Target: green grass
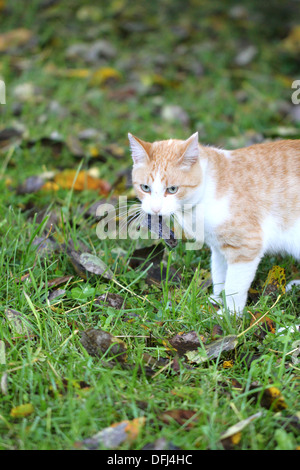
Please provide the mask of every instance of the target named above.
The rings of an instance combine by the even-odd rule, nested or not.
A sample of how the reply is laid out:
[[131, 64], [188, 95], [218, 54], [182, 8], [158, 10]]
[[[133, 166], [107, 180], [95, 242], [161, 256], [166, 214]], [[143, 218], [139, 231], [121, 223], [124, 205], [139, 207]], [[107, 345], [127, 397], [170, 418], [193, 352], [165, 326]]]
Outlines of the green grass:
[[[1, 128], [15, 127], [17, 122], [27, 129], [21, 145], [2, 152], [0, 166], [0, 232], [2, 241], [0, 271], [0, 339], [5, 346], [0, 365], [0, 449], [74, 449], [74, 444], [117, 422], [145, 416], [146, 421], [137, 438], [121, 445], [121, 449], [139, 449], [161, 437], [183, 449], [223, 449], [219, 438], [230, 426], [260, 411], [262, 415], [245, 428], [235, 449], [294, 449], [300, 445], [299, 431], [288, 423], [299, 414], [299, 364], [292, 362], [291, 352], [300, 334], [290, 332], [280, 336], [278, 329], [299, 324], [299, 292], [284, 294], [272, 309], [276, 297], [262, 295], [248, 306], [248, 311], [266, 313], [275, 322], [277, 332], [267, 334], [263, 340], [258, 340], [253, 328], [239, 338], [238, 348], [189, 370], [186, 361], [179, 359], [179, 371], [165, 369], [150, 378], [146, 373], [143, 354], [147, 353], [157, 359], [173, 359], [165, 341], [180, 332], [196, 331], [211, 341], [213, 327], [219, 323], [225, 335], [242, 333], [249, 327], [251, 315], [247, 312], [243, 319], [213, 316], [206, 300], [211, 287], [198, 289], [209, 273], [209, 250], [186, 251], [183, 243], [171, 252], [166, 249], [165, 263], [181, 272], [181, 285], [173, 285], [169, 276], [161, 285], [149, 287], [145, 281], [147, 266], [129, 269], [127, 259], [142, 242], [126, 240], [101, 240], [97, 238], [95, 221], [84, 216], [83, 210], [100, 197], [90, 190], [80, 192], [65, 190], [19, 194], [15, 189], [28, 177], [52, 170], [99, 167], [101, 177], [113, 184], [121, 171], [131, 167], [126, 133], [131, 132], [146, 140], [175, 137], [186, 138], [198, 129], [203, 143], [229, 148], [250, 143], [248, 139], [278, 137], [279, 127], [292, 128], [299, 138], [300, 126], [282, 111], [281, 102], [290, 103], [292, 81], [299, 78], [299, 61], [281, 45], [290, 30], [281, 23], [284, 14], [293, 23], [295, 5], [289, 1], [283, 12], [279, 2], [270, 2], [271, 16], [267, 6], [256, 8], [254, 2], [245, 2], [251, 18], [234, 20], [228, 13], [234, 2], [194, 2], [183, 12], [179, 2], [152, 2], [147, 7], [126, 2], [99, 3], [100, 20], [80, 20], [79, 10], [89, 3], [75, 0], [65, 6], [59, 2], [50, 8], [38, 8], [39, 2], [31, 2], [24, 13], [20, 3], [14, 2], [3, 19], [2, 32], [14, 29], [22, 26], [33, 31], [37, 42], [30, 48], [7, 52], [1, 56], [0, 72], [7, 85], [7, 104], [0, 107]], [[58, 223], [51, 234], [60, 244], [72, 241], [78, 248], [83, 243], [89, 251], [99, 256], [113, 271], [118, 284], [93, 275], [86, 281], [77, 274], [65, 250], [36, 255], [35, 237], [45, 237], [48, 232], [47, 219], [38, 219], [36, 214], [45, 209], [64, 216], [64, 223]], [[116, 83], [95, 86], [86, 78], [66, 77], [65, 69], [94, 68], [80, 60], [72, 62], [65, 59], [65, 50], [71, 44], [93, 41], [100, 38], [108, 39], [116, 48], [117, 56], [103, 64], [119, 70], [122, 78]], [[88, 155], [82, 159], [74, 156], [65, 144], [56, 152], [39, 140], [57, 130], [64, 140], [91, 126], [101, 131], [101, 147], [115, 143], [125, 152], [121, 160], [109, 155], [104, 163]], [[127, 369], [117, 364], [111, 369], [104, 362], [89, 355], [80, 342], [80, 331], [97, 328], [122, 337], [128, 348]], [[269, 270], [276, 264], [283, 266], [288, 280], [299, 275], [299, 266], [293, 259], [268, 257], [260, 265], [254, 285], [260, 293]], [[254, 383], [261, 394], [270, 386], [277, 387], [283, 395], [286, 408], [277, 411], [276, 405], [264, 406], [261, 398], [255, 399], [252, 388]], [[8, 307], [20, 311], [29, 322], [32, 336], [17, 335], [6, 320], [5, 312]], [[193, 427], [173, 421], [166, 425], [160, 418], [162, 412], [176, 409], [194, 410], [198, 419]], [[17, 100], [12, 93], [16, 86], [28, 82], [39, 88], [39, 96], [21, 103], [21, 115], [13, 115]], [[237, 66], [233, 59], [244, 44], [245, 33], [258, 50], [256, 58], [246, 67]], [[106, 292], [119, 293], [126, 301], [126, 310], [93, 305], [93, 298]], [[169, 104], [180, 104], [191, 120], [187, 125], [162, 119], [161, 108]], [[49, 281], [64, 275], [74, 275], [65, 286], [66, 294], [48, 304]], [[11, 410], [20, 405], [33, 404], [34, 412], [19, 418], [11, 416]], [[63, 117], [48, 109], [54, 99], [67, 111]], [[124, 100], [119, 97], [127, 85], [136, 90]], [[204, 74], [198, 76], [192, 71], [198, 61], [203, 65]], [[134, 23], [142, 29], [135, 33], [129, 27]], [[223, 368], [225, 360], [233, 360], [231, 368]], [[241, 389], [232, 386], [233, 378], [241, 384]], [[154, 339], [150, 345], [144, 337], [151, 335]], [[86, 382], [87, 388], [80, 388], [80, 381]], [[23, 59], [29, 60], [29, 67], [21, 63]]]

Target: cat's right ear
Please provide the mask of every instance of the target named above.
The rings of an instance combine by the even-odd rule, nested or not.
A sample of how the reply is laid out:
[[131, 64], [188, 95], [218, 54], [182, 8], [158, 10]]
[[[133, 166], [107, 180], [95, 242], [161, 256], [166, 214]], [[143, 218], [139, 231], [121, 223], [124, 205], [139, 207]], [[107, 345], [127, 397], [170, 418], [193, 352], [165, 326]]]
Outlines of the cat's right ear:
[[128, 132], [128, 137], [130, 145], [133, 161], [135, 165], [141, 165], [146, 163], [149, 162], [149, 154], [148, 154], [151, 143], [145, 142], [129, 133]]

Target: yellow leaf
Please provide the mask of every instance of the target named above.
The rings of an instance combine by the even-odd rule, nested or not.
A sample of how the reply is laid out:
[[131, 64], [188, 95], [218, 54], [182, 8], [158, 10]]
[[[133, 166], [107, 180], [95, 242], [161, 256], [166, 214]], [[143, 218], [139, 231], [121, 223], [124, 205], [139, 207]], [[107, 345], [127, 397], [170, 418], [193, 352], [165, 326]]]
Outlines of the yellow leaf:
[[12, 409], [10, 413], [11, 416], [17, 418], [21, 418], [29, 415], [33, 413], [34, 412], [34, 408], [32, 404], [30, 403], [26, 404], [23, 404], [13, 408]]
[[58, 191], [59, 187], [60, 186], [56, 183], [51, 181], [46, 182], [42, 187], [42, 190], [49, 191]]
[[234, 363], [233, 362], [232, 360], [228, 361], [224, 361], [223, 363], [223, 367], [224, 369], [228, 368], [232, 368]]
[[288, 407], [280, 391], [277, 387], [272, 386], [268, 388], [264, 391], [264, 392], [261, 403], [264, 407], [268, 408], [272, 407], [273, 411], [279, 411], [284, 409]]
[[85, 171], [81, 171], [77, 173], [77, 171], [72, 169], [67, 169], [55, 175], [54, 180], [56, 184], [60, 187], [65, 189], [69, 189], [74, 188], [74, 190], [81, 191], [89, 189], [97, 191], [103, 195], [107, 195], [111, 189], [110, 184], [106, 181], [99, 178], [95, 178], [91, 176]]
[[[143, 426], [144, 426], [146, 419], [145, 417], [140, 417], [134, 419], [130, 421], [124, 421], [128, 423], [125, 429], [125, 430], [128, 436], [128, 440], [132, 442], [133, 441], [137, 438], [140, 431]], [[119, 424], [121, 423], [117, 423], [117, 425]], [[114, 427], [114, 425], [111, 426]]]
[[273, 266], [271, 270], [269, 271], [267, 279], [265, 283], [264, 282], [265, 294], [268, 294], [267, 295], [273, 292], [280, 291], [283, 293], [285, 293], [286, 280], [284, 268], [283, 268], [279, 266]]
[[102, 85], [106, 84], [110, 81], [119, 81], [122, 77], [119, 71], [111, 67], [101, 67], [93, 72], [90, 79], [90, 84], [93, 86]]
[[94, 146], [96, 145], [92, 145], [88, 147], [89, 154], [93, 157], [96, 157], [100, 155], [98, 147]]
[[283, 44], [284, 48], [289, 52], [300, 52], [300, 25], [295, 25], [291, 30], [288, 36], [284, 39]]
[[90, 73], [90, 70], [88, 69], [68, 69], [64, 71], [64, 75], [67, 77], [76, 78], [85, 78], [89, 77]]

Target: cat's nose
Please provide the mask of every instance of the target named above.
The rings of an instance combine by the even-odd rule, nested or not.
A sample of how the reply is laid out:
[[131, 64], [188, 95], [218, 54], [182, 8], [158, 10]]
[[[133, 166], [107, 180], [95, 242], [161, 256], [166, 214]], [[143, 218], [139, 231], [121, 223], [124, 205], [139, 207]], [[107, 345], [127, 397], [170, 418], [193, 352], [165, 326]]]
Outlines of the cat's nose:
[[151, 210], [156, 214], [158, 214], [161, 210], [161, 206], [159, 205], [151, 205]]

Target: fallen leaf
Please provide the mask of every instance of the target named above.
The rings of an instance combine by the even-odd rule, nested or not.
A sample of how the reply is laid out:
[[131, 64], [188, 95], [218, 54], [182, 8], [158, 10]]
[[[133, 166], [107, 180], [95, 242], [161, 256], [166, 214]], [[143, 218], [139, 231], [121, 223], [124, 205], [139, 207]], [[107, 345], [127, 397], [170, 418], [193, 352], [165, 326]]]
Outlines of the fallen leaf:
[[67, 275], [63, 276], [49, 280], [48, 279], [47, 284], [48, 288], [51, 287], [57, 286], [65, 283], [71, 280], [74, 277], [71, 275]]
[[255, 313], [252, 319], [251, 318], [250, 326], [258, 320], [259, 320], [260, 316], [262, 316], [262, 320], [258, 323], [258, 327], [254, 332], [255, 336], [262, 340], [264, 339], [266, 335], [270, 332], [274, 334], [275, 334], [276, 330], [276, 326], [275, 322], [268, 317], [267, 316], [263, 316], [260, 312], [256, 312], [258, 313]]
[[29, 337], [33, 335], [33, 331], [32, 326], [28, 319], [27, 320], [26, 316], [16, 310], [9, 308], [8, 307], [5, 311], [5, 315], [11, 330], [13, 334], [16, 334], [20, 336], [24, 336]]
[[34, 408], [32, 404], [30, 403], [26, 404], [23, 404], [13, 408], [12, 409], [10, 413], [11, 416], [15, 418], [22, 418], [27, 416], [33, 413], [34, 412]]
[[233, 367], [234, 363], [231, 359], [230, 361], [224, 361], [222, 365], [222, 366], [224, 369], [231, 368]]
[[87, 271], [97, 275], [100, 275], [107, 279], [111, 280], [114, 276], [113, 273], [103, 261], [98, 257], [89, 253], [81, 253], [79, 257], [79, 261], [80, 263]]
[[280, 391], [277, 387], [273, 386], [268, 387], [263, 390], [256, 390], [260, 387], [258, 382], [254, 382], [250, 384], [249, 391], [253, 391], [249, 394], [249, 398], [254, 397], [255, 401], [259, 402], [261, 406], [267, 409], [270, 409], [275, 412], [280, 411], [287, 408], [287, 405]]
[[284, 39], [283, 44], [283, 48], [289, 52], [294, 53], [299, 53], [300, 51], [300, 24], [295, 24], [297, 25], [293, 26], [287, 37]]
[[84, 447], [88, 449], [93, 450], [97, 449], [100, 445], [107, 449], [115, 449], [120, 446], [123, 442], [127, 442], [132, 443], [138, 436], [141, 430], [145, 424], [146, 418], [144, 417], [140, 417], [132, 420], [131, 421], [127, 420], [114, 424], [109, 427], [105, 428], [94, 435], [90, 438], [85, 439], [80, 442], [74, 444], [77, 448]]
[[121, 73], [117, 70], [111, 67], [101, 67], [93, 72], [90, 78], [90, 85], [93, 86], [97, 86], [106, 85], [110, 83], [119, 82], [122, 77]]
[[274, 293], [278, 294], [278, 291], [284, 294], [285, 293], [286, 281], [285, 273], [284, 268], [283, 268], [279, 266], [273, 266], [271, 270], [269, 271], [267, 279], [264, 284], [264, 293], [265, 295], [269, 295]]
[[82, 332], [80, 341], [83, 346], [91, 356], [102, 357], [106, 352], [109, 357], [113, 356], [118, 362], [122, 362], [126, 361], [127, 357], [127, 347], [124, 342], [105, 331], [92, 328]]
[[253, 421], [253, 420], [258, 418], [262, 416], [262, 412], [259, 412], [239, 422], [232, 426], [226, 431], [222, 434], [220, 439], [222, 444], [224, 448], [229, 450], [231, 449], [239, 443], [241, 439], [241, 431]]
[[220, 354], [225, 351], [229, 351], [235, 349], [238, 342], [236, 335], [228, 335], [220, 339], [212, 342], [205, 346], [199, 351], [189, 351], [185, 354], [189, 361], [193, 363], [197, 363], [199, 364], [207, 361], [207, 360], [219, 357]]
[[110, 191], [111, 187], [109, 183], [104, 180], [99, 178], [95, 178], [89, 175], [87, 171], [77, 171], [72, 169], [68, 169], [56, 174], [54, 178], [54, 182], [62, 188], [67, 189], [73, 189], [77, 191], [88, 190], [86, 189], [98, 191], [99, 194], [103, 195], [107, 195]]
[[272, 387], [267, 388], [263, 393], [260, 403], [264, 408], [271, 409], [276, 412], [283, 410], [287, 408], [287, 405], [280, 391], [277, 387], [272, 386]]
[[37, 176], [32, 176], [28, 178], [17, 188], [17, 194], [27, 194], [36, 192], [42, 188], [45, 183], [45, 182], [41, 177]]
[[202, 344], [206, 342], [206, 338], [202, 335], [200, 335], [195, 331], [191, 331], [186, 333], [179, 333], [173, 337], [167, 340], [173, 348], [175, 348], [179, 355], [184, 355], [188, 351], [197, 350]]
[[126, 307], [124, 298], [120, 295], [118, 294], [112, 293], [108, 293], [100, 295], [100, 296], [95, 299], [94, 304], [104, 306], [108, 306], [116, 309], [119, 310]]

